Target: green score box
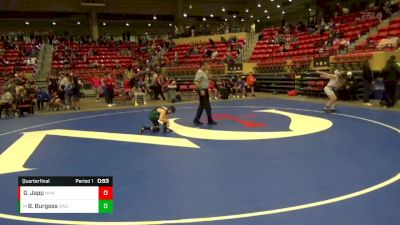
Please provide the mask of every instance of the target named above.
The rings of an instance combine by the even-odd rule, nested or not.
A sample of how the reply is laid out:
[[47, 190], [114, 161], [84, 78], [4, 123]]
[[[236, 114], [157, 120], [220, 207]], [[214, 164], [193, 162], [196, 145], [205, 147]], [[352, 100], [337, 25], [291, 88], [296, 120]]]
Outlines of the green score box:
[[100, 214], [104, 214], [113, 213], [113, 200], [99, 200], [99, 212]]

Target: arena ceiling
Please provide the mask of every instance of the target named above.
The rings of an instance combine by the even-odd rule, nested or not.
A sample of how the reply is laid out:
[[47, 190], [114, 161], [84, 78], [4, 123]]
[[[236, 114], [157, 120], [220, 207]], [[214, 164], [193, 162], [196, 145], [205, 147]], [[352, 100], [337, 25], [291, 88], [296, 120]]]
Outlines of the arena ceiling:
[[[82, 13], [86, 13], [94, 10], [100, 14], [106, 15], [110, 15], [114, 14], [113, 18], [118, 20], [118, 14], [122, 19], [136, 14], [137, 18], [133, 17], [134, 20], [152, 19], [155, 14], [159, 20], [174, 20], [181, 19], [185, 20], [182, 13], [186, 13], [189, 17], [199, 17], [200, 21], [204, 17], [211, 19], [232, 19], [234, 14], [239, 19], [243, 18], [248, 20], [265, 19], [269, 16], [272, 18], [280, 17], [282, 11], [288, 11], [285, 13], [301, 10], [306, 12], [310, 6], [312, 0], [264, 0], [260, 1], [256, 0], [56, 0], [0, 0], [0, 11], [3, 15], [2, 17], [12, 16], [11, 12], [43, 12], [52, 13], [49, 16], [63, 15], [54, 13], [73, 13], [77, 14]], [[81, 5], [85, 1], [104, 1], [106, 5], [97, 7]], [[260, 3], [261, 7], [257, 7], [258, 3]], [[223, 7], [226, 11], [221, 11]], [[278, 9], [277, 5], [281, 6]]]

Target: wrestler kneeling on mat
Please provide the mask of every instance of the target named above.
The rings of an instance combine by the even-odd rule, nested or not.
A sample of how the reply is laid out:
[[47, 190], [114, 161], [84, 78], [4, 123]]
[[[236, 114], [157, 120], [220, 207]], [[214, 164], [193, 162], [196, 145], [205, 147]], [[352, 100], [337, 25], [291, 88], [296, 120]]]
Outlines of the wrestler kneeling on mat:
[[150, 130], [154, 132], [159, 132], [160, 130], [160, 123], [162, 123], [164, 132], [173, 132], [172, 130], [168, 128], [169, 126], [169, 120], [168, 115], [175, 112], [175, 107], [173, 106], [164, 107], [166, 106], [160, 106], [150, 111], [148, 119], [152, 122], [153, 126], [148, 127], [144, 126], [141, 127], [140, 132], [142, 133], [146, 130]]

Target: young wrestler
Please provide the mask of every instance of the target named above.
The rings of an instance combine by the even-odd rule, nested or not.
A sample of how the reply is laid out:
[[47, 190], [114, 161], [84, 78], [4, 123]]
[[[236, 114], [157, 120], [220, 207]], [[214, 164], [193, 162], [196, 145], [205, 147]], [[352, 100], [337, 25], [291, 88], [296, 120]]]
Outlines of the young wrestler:
[[142, 133], [146, 130], [150, 130], [154, 132], [159, 132], [160, 128], [159, 121], [163, 124], [163, 131], [166, 132], [173, 132], [172, 130], [168, 128], [169, 126], [169, 120], [168, 115], [175, 112], [175, 108], [174, 106], [170, 106], [166, 107], [164, 106], [160, 106], [150, 111], [148, 119], [152, 122], [153, 126], [148, 127], [144, 126], [141, 127], [140, 132], [141, 133]]
[[341, 78], [344, 73], [339, 71], [340, 70], [335, 70], [333, 74], [328, 73], [320, 71], [316, 71], [320, 76], [321, 77], [329, 79], [329, 81], [325, 87], [324, 86], [324, 91], [328, 98], [328, 100], [323, 110], [328, 113], [335, 112], [335, 102], [337, 101], [337, 97], [334, 91], [334, 90], [337, 86], [337, 81], [338, 83], [339, 78]]

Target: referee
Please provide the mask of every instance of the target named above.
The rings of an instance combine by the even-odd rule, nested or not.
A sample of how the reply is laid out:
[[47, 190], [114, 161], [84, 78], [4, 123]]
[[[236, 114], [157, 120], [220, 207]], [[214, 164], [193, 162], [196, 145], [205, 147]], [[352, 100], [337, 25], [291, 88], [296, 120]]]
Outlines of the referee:
[[211, 125], [217, 125], [217, 121], [216, 123], [212, 118], [211, 113], [211, 108], [209, 100], [209, 94], [208, 90], [209, 84], [210, 82], [207, 74], [209, 66], [207, 62], [202, 62], [200, 65], [200, 69], [197, 71], [195, 76], [194, 83], [196, 85], [197, 91], [199, 95], [199, 106], [196, 115], [193, 122], [197, 125], [201, 125], [204, 123], [200, 122], [200, 118], [204, 109], [205, 109], [208, 119], [208, 124]]

